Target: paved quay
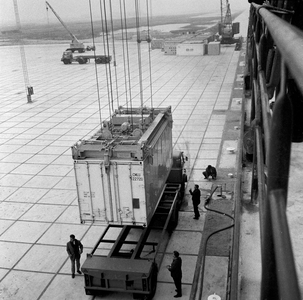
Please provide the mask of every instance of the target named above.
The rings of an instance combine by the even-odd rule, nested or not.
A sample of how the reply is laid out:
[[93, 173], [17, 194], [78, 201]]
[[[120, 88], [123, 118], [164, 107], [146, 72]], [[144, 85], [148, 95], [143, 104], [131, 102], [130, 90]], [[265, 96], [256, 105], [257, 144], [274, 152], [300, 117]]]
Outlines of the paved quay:
[[[65, 248], [71, 232], [84, 244], [84, 254], [89, 252], [106, 227], [95, 224], [80, 224], [72, 159], [70, 147], [77, 141], [91, 136], [100, 126], [100, 120], [108, 117], [108, 94], [105, 65], [97, 65], [98, 79], [94, 64], [81, 65], [77, 64], [64, 65], [60, 60], [64, 45], [25, 46], [29, 81], [34, 88], [33, 103], [28, 103], [24, 91], [23, 71], [18, 47], [0, 47], [1, 71], [0, 136], [0, 299], [33, 300], [94, 299], [85, 295], [83, 277], [78, 275], [75, 279], [71, 278], [69, 261]], [[186, 167], [189, 178], [187, 189], [198, 182], [204, 198], [210, 191], [214, 183], [202, 179], [202, 171], [209, 164], [225, 170], [218, 178], [218, 182], [225, 182], [227, 172], [236, 161], [236, 154], [226, 153], [226, 147], [237, 147], [238, 129], [226, 127], [227, 117], [226, 111], [240, 111], [239, 96], [232, 98], [234, 83], [238, 84], [237, 90], [242, 91], [242, 86], [235, 75], [241, 51], [234, 51], [234, 46], [222, 47], [220, 56], [168, 56], [159, 50], [151, 51], [151, 68], [149, 68], [147, 48], [142, 44], [142, 80], [144, 104], [151, 107], [150, 90], [150, 80], [152, 80], [153, 106], [173, 106], [173, 143], [175, 149], [184, 151], [189, 159]], [[200, 220], [194, 220], [190, 197], [187, 192], [180, 216], [179, 223], [168, 244], [158, 276], [157, 292], [154, 299], [171, 299], [175, 293], [173, 281], [165, 267], [171, 261], [173, 250], [178, 250], [183, 261], [183, 299], [189, 299], [202, 238], [206, 213], [202, 212]], [[119, 105], [123, 105], [126, 98], [122, 46], [117, 43], [117, 68], [113, 69], [113, 94], [118, 95]], [[134, 103], [140, 103], [140, 87], [136, 43], [130, 45], [131, 84]], [[101, 299], [132, 299], [132, 295], [113, 293], [105, 295]], [[224, 270], [228, 259], [219, 255], [208, 259], [208, 263], [212, 264], [213, 260], [220, 260], [219, 264]], [[214, 291], [209, 288], [207, 292], [224, 293], [224, 284]], [[226, 131], [233, 131], [233, 138], [229, 139]], [[96, 81], [100, 89], [97, 94]], [[223, 300], [226, 295], [220, 295]]]

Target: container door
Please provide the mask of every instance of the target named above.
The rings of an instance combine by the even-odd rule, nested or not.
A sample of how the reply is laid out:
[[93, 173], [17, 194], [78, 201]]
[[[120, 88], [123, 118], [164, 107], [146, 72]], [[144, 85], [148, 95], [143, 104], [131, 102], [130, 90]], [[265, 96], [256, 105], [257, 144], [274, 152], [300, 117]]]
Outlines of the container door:
[[75, 172], [76, 181], [78, 197], [78, 201], [80, 213], [81, 222], [90, 221], [97, 221], [108, 222], [108, 218], [106, 214], [106, 199], [104, 191], [104, 186], [102, 182], [101, 169], [101, 165], [98, 163], [83, 163], [75, 162], [74, 166]]
[[92, 203], [94, 220], [108, 223], [113, 220], [113, 216], [112, 209], [109, 199], [108, 190], [108, 186], [105, 175], [105, 170], [104, 165], [99, 163], [94, 164], [90, 163], [88, 170], [88, 175], [90, 179], [91, 199]]
[[143, 165], [142, 162], [139, 164], [133, 164], [131, 165], [129, 170], [130, 178], [130, 183], [132, 190], [132, 198], [133, 214], [134, 222], [139, 225], [147, 224], [148, 223], [147, 218], [147, 210], [145, 182]]
[[134, 224], [141, 225], [146, 224], [146, 207], [144, 183], [142, 164], [134, 164], [130, 163], [124, 164], [117, 164], [112, 162], [110, 166], [111, 170], [111, 192], [115, 222], [122, 224]]

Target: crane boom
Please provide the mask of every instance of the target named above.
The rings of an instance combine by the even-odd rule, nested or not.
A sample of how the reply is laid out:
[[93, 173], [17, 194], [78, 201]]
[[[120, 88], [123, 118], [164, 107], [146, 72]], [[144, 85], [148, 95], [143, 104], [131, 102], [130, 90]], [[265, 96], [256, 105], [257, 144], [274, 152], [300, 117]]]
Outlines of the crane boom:
[[84, 44], [79, 41], [76, 37], [67, 27], [63, 21], [53, 8], [49, 3], [50, 2], [46, 1], [46, 8], [48, 11], [48, 7], [49, 7], [60, 22], [66, 30], [70, 35], [72, 37], [72, 41], [70, 45], [71, 48], [84, 49], [85, 52], [85, 48]]

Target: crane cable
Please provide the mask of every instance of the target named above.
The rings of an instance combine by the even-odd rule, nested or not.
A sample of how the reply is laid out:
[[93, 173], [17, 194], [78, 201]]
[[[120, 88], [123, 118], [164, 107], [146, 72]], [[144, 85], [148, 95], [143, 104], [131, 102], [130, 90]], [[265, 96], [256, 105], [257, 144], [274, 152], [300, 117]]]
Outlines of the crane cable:
[[[109, 73], [108, 71], [109, 76], [109, 80], [110, 84], [109, 83], [110, 92], [110, 96], [109, 109], [110, 107], [112, 108], [112, 112], [114, 112], [113, 101], [113, 89], [112, 76], [112, 72], [110, 63], [109, 62], [108, 67]], [[110, 46], [108, 34], [107, 14], [106, 1], [107, 0], [104, 0], [103, 5], [104, 3], [104, 20], [106, 35], [106, 42], [107, 50], [108, 56], [110, 51], [109, 45]], [[110, 1], [112, 0], [108, 0]]]
[[93, 20], [92, 15], [91, 0], [89, 0], [90, 15], [91, 23], [92, 36], [93, 42], [93, 48], [95, 60], [95, 74], [96, 80], [97, 94], [99, 110], [100, 126], [100, 128], [102, 123], [101, 110], [100, 96], [99, 85], [98, 72], [97, 68], [96, 59], [96, 50], [95, 44], [94, 33]]
[[109, 0], [110, 10], [111, 27], [112, 33], [112, 42], [113, 48], [114, 66], [115, 79], [116, 87], [116, 95], [117, 105], [119, 108], [119, 98], [118, 83], [117, 76], [116, 57], [115, 44], [114, 29], [113, 18], [112, 7], [111, 0]]
[[[148, 31], [147, 29], [148, 34], [147, 39], [148, 46], [149, 62], [149, 69], [150, 75], [149, 73], [150, 81], [150, 92], [151, 108], [153, 108], [153, 97], [152, 82], [152, 78], [151, 61], [151, 36], [150, 31], [149, 14], [149, 3], [148, 5], [149, 0], [146, 0], [147, 12], [147, 25]], [[151, 8], [151, 2], [150, 4], [150, 10]], [[152, 10], [151, 13], [152, 15]]]
[[[106, 48], [106, 44], [108, 47], [108, 36], [107, 39], [107, 43], [105, 39], [105, 33], [107, 36], [107, 31], [106, 20], [104, 20], [103, 15], [103, 10], [101, 0], [99, 1], [100, 11], [100, 16], [101, 26], [103, 41], [104, 54], [108, 56], [109, 56], [109, 50], [107, 46]], [[111, 76], [109, 76], [110, 71], [110, 67], [107, 68], [107, 66], [105, 67], [106, 75], [106, 79], [107, 85], [106, 83], [107, 89], [108, 102], [109, 114], [109, 119], [111, 119], [112, 115], [111, 108], [110, 93], [109, 78], [111, 78]], [[109, 130], [112, 131], [111, 126], [110, 126]], [[108, 63], [109, 65], [111, 64], [109, 63]], [[104, 24], [105, 22], [105, 26]]]
[[138, 0], [135, 0], [135, 8], [136, 22], [137, 38], [137, 42], [138, 60], [139, 76], [140, 94], [141, 112], [141, 124], [143, 127], [143, 121], [144, 123], [143, 116], [143, 94], [142, 75], [142, 71], [141, 52], [141, 46], [140, 27], [140, 22], [139, 9], [139, 5]]
[[122, 37], [122, 53], [123, 61], [124, 79], [125, 91], [126, 103], [126, 107], [128, 110], [128, 92], [127, 85], [126, 68], [126, 59], [125, 54], [124, 33], [123, 16], [122, 8], [122, 4], [121, 0], [119, 0], [120, 10], [121, 33]]
[[133, 120], [132, 107], [133, 109], [132, 102], [132, 93], [130, 71], [130, 67], [129, 50], [128, 39], [127, 28], [127, 24], [126, 19], [127, 21], [126, 15], [126, 11], [125, 0], [123, 0], [124, 14], [125, 29], [126, 35], [126, 46], [127, 56], [128, 74], [128, 79], [129, 89], [130, 101], [131, 119], [131, 125], [133, 129]]

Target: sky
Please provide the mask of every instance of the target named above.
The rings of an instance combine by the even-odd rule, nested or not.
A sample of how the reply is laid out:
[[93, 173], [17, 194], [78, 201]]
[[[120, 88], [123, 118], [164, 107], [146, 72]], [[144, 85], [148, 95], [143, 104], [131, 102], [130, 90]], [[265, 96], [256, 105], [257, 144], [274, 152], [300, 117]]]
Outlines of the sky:
[[[201, 13], [216, 12], [220, 13], [221, 0], [52, 0], [48, 0], [49, 3], [64, 22], [77, 21], [90, 21], [90, 4], [92, 9], [93, 20], [99, 18], [100, 14], [100, 2], [105, 1], [109, 12], [109, 3], [111, 3], [113, 19], [120, 16], [120, 3], [125, 3], [127, 12], [127, 16], [134, 16], [135, 1], [140, 5], [141, 16], [146, 15], [146, 3], [149, 3], [149, 16], [166, 15], [177, 15], [191, 13]], [[0, 0], [0, 26], [4, 27], [8, 25], [14, 26], [16, 23], [14, 7], [14, 1], [18, 2], [17, 3], [21, 24], [34, 23], [52, 23], [59, 22], [50, 8], [47, 13], [45, 0]], [[229, 0], [231, 12], [246, 9], [249, 5], [247, 0]], [[226, 0], [222, 0], [225, 5]]]

